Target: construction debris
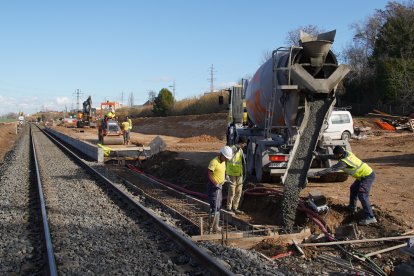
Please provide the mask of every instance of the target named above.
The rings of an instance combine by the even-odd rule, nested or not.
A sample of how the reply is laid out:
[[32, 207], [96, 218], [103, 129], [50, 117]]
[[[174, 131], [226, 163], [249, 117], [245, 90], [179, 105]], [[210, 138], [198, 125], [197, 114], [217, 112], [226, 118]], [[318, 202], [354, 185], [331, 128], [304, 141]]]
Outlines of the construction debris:
[[398, 130], [408, 130], [412, 132], [414, 132], [414, 119], [409, 117], [403, 116], [395, 116], [382, 112], [378, 110], [374, 109], [372, 113], [368, 113], [368, 115], [376, 117], [378, 117], [382, 120], [376, 120], [375, 122], [381, 129], [393, 131]]

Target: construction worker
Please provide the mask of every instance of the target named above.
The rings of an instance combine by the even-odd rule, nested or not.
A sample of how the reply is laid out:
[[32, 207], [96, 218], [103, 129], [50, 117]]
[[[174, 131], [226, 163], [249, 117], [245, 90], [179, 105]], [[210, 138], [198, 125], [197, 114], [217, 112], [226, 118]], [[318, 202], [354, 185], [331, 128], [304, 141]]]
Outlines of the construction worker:
[[107, 119], [113, 119], [115, 116], [115, 111], [113, 107], [111, 106], [109, 106], [110, 110], [105, 116]]
[[127, 145], [129, 144], [130, 138], [130, 127], [128, 119], [128, 116], [126, 120], [127, 121], [122, 122], [121, 127], [123, 132], [124, 144]]
[[239, 144], [231, 146], [231, 148], [233, 151], [233, 157], [226, 162], [226, 179], [228, 176], [228, 184], [227, 206], [226, 208], [228, 212], [234, 213], [238, 215], [245, 214], [238, 209], [240, 200], [242, 194], [243, 180], [243, 149], [246, 143], [240, 142]]
[[132, 121], [127, 115], [126, 120], [128, 121], [129, 125], [129, 129], [131, 132], [132, 128]]
[[226, 161], [232, 158], [233, 152], [231, 148], [227, 146], [225, 146], [220, 149], [220, 154], [209, 162], [207, 173], [207, 181], [208, 199], [210, 206], [209, 231], [215, 233], [221, 230], [219, 226], [219, 221], [221, 205], [222, 197], [222, 187], [225, 181]]
[[314, 173], [309, 172], [308, 177], [320, 176], [328, 173], [342, 170], [356, 179], [350, 187], [350, 197], [348, 209], [351, 214], [355, 214], [356, 209], [357, 197], [360, 201], [364, 212], [364, 219], [359, 222], [360, 225], [366, 225], [376, 223], [377, 221], [373, 213], [369, 199], [369, 196], [371, 188], [375, 179], [375, 172], [365, 163], [358, 158], [351, 152], [346, 150], [340, 146], [336, 146], [333, 151], [335, 158], [339, 160], [339, 162], [330, 168]]

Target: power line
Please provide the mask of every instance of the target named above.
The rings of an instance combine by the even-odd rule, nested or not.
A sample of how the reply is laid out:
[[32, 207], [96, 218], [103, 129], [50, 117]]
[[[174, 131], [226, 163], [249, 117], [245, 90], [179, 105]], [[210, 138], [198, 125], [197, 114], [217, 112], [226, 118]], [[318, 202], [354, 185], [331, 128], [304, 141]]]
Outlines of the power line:
[[80, 89], [76, 89], [74, 93], [72, 94], [76, 95], [77, 99], [77, 111], [81, 110], [79, 108], [79, 100], [81, 95], [83, 95], [83, 94]]
[[214, 73], [216, 73], [216, 69], [215, 71], [213, 63], [210, 68], [210, 78], [206, 79], [210, 82], [210, 91], [211, 93], [214, 92], [214, 81], [216, 78], [214, 77]]

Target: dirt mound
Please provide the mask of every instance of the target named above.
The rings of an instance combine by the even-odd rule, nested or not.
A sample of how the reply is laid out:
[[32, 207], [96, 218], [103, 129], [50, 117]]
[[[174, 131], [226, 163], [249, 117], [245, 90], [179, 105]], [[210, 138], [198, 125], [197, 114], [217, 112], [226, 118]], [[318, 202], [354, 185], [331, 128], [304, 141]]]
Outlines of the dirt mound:
[[133, 131], [144, 134], [150, 134], [172, 136], [182, 138], [186, 138], [195, 136], [206, 135], [212, 136], [222, 140], [225, 136], [227, 124], [227, 113], [217, 113], [215, 114], [181, 116], [159, 117], [138, 118], [133, 120]]
[[16, 124], [14, 123], [0, 123], [0, 164], [3, 160], [4, 156], [12, 147], [14, 143], [18, 136], [17, 134], [16, 136]]
[[179, 141], [179, 143], [192, 143], [209, 142], [221, 142], [221, 140], [215, 137], [213, 137], [209, 135], [201, 135], [199, 136], [192, 137], [186, 138], [184, 138]]

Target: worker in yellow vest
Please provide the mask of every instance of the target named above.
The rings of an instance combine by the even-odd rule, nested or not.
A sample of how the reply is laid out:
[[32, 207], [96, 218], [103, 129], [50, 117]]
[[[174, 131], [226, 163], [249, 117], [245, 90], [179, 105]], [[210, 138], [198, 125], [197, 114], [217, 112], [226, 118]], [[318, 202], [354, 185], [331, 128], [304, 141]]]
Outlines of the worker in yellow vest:
[[129, 129], [131, 132], [132, 128], [132, 121], [127, 115], [126, 119], [129, 124]]
[[243, 159], [244, 161], [243, 152], [243, 148], [245, 147], [245, 143], [241, 142], [236, 145], [230, 146], [233, 151], [233, 157], [226, 162], [226, 174], [228, 177], [229, 183], [228, 187], [227, 204], [226, 208], [228, 212], [234, 213], [238, 215], [245, 214], [239, 209], [239, 204], [242, 193], [244, 173], [243, 172]]
[[371, 188], [375, 179], [375, 173], [370, 166], [362, 161], [351, 152], [346, 150], [340, 146], [336, 146], [333, 151], [335, 158], [339, 160], [338, 163], [327, 169], [315, 173], [309, 172], [308, 177], [320, 176], [328, 173], [342, 170], [356, 179], [350, 187], [350, 197], [348, 209], [352, 215], [356, 212], [357, 197], [360, 201], [364, 212], [364, 219], [359, 222], [360, 225], [366, 225], [376, 223], [377, 221], [373, 213], [369, 198]]
[[128, 118], [127, 116], [127, 120], [123, 122], [122, 122], [121, 126], [123, 134], [124, 142], [125, 145], [128, 145], [130, 140], [130, 127], [129, 123]]
[[232, 158], [233, 154], [232, 150], [229, 146], [225, 146], [220, 149], [220, 154], [211, 160], [208, 166], [207, 175], [207, 182], [208, 200], [210, 207], [209, 227], [209, 231], [215, 233], [221, 230], [219, 226], [219, 220], [222, 198], [222, 187], [225, 182], [226, 161]]

